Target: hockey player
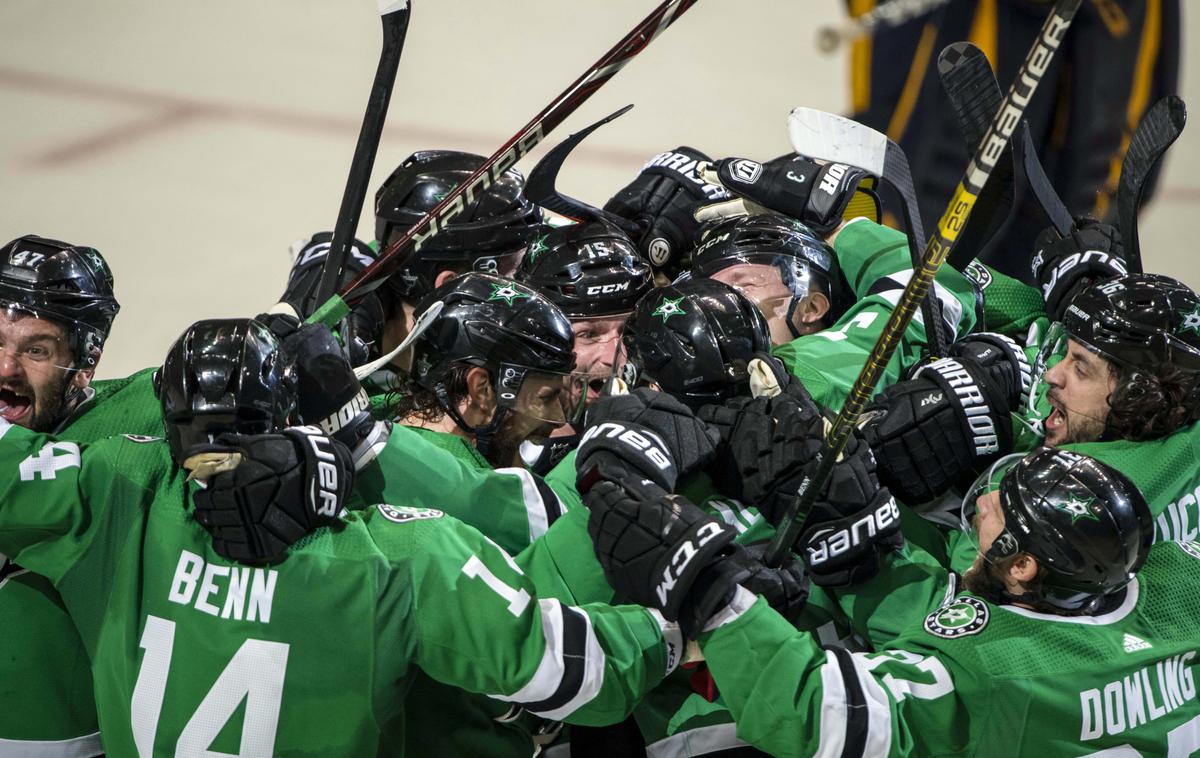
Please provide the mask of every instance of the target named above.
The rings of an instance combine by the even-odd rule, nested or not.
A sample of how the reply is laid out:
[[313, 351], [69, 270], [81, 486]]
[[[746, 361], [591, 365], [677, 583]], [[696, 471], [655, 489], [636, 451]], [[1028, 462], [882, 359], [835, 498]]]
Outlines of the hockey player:
[[[651, 271], [625, 233], [605, 220], [593, 220], [556, 228], [549, 227], [535, 238], [526, 253], [516, 279], [539, 291], [560, 308], [570, 321], [574, 339], [575, 371], [587, 375], [587, 399], [596, 399], [604, 382], [613, 374], [614, 356], [622, 325], [637, 301], [654, 287]], [[551, 432], [545, 445], [528, 444], [522, 446], [522, 457], [535, 473], [546, 475], [578, 442], [579, 430], [568, 423]]]
[[[910, 620], [900, 628], [860, 628], [878, 648], [873, 654], [826, 649], [739, 590], [706, 616], [698, 639], [717, 684], [737, 719], [739, 735], [774, 755], [1098, 755], [1120, 750], [1130, 755], [1188, 755], [1200, 744], [1200, 710], [1195, 683], [1195, 595], [1200, 583], [1200, 544], [1152, 544], [1153, 532], [1148, 506], [1132, 483], [1116, 470], [1074, 453], [1043, 448], [1022, 459], [978, 500], [978, 557], [964, 588], [913, 550], [881, 556], [886, 569], [845, 596], [844, 607], [856, 620], [870, 619], [880, 605], [900, 606], [891, 616]], [[682, 545], [721, 527], [680, 498], [650, 500], [604, 483], [588, 495], [598, 555], [615, 587], [637, 601], [664, 607], [653, 588], [658, 571]], [[709, 596], [702, 578], [721, 564], [710, 542], [696, 549], [686, 567], [673, 573], [678, 592], [695, 579], [697, 599]], [[674, 517], [666, 530], [652, 526], [667, 508]]]
[[[509, 277], [516, 272], [524, 250], [541, 230], [542, 212], [523, 195], [524, 177], [511, 167], [472, 203], [465, 203], [463, 212], [422, 246], [420, 255], [413, 256], [379, 290], [384, 318], [381, 349], [384, 354], [399, 345], [413, 325], [416, 304], [452, 277], [472, 270]], [[402, 162], [375, 193], [376, 243], [382, 250], [405, 233], [485, 161], [482, 156], [450, 150], [417, 151]], [[401, 356], [392, 364], [407, 371], [410, 361]]]
[[[70, 440], [92, 439], [99, 431], [151, 434], [162, 427], [157, 415], [137, 414], [137, 404], [122, 403], [127, 412], [121, 428], [96, 408], [99, 397], [123, 390], [131, 380], [104, 383], [99, 394], [91, 382], [119, 306], [113, 294], [111, 272], [97, 250], [27, 234], [0, 248], [0, 402], [4, 407], [0, 414], [6, 422], [44, 433], [56, 432]], [[0, 616], [6, 630], [6, 654], [0, 667], [0, 751], [32, 756], [97, 755], [101, 750], [87, 654], [79, 635], [62, 606], [62, 600], [49, 581], [0, 555]], [[137, 395], [135, 380], [124, 395]]]
[[[262, 435], [284, 421], [295, 401], [291, 379], [270, 332], [250, 320], [202, 322], [190, 328], [171, 350], [159, 379], [169, 442], [119, 437], [83, 448], [7, 424], [0, 427], [0, 457], [9, 461], [0, 499], [0, 548], [55, 581], [91, 652], [105, 750], [116, 755], [192, 754], [213, 751], [258, 757], [316, 751], [326, 755], [369, 755], [379, 750], [379, 724], [399, 715], [410, 665], [459, 686], [525, 704], [551, 717], [621, 719], [637, 696], [673, 666], [668, 649], [679, 650], [674, 626], [634, 608], [579, 609], [538, 597], [507, 555], [477, 533], [436, 510], [379, 505], [348, 517], [342, 528], [315, 533], [283, 563], [262, 567], [232, 566], [214, 552], [203, 528], [188, 515], [191, 497], [204, 497], [181, 463], [202, 479], [236, 462], [233, 475], [283, 486], [256, 490], [255, 507], [269, 508], [275, 500], [300, 498], [310, 523], [333, 523], [349, 489], [350, 456], [337, 442], [309, 427]], [[472, 616], [489, 630], [484, 637], [468, 632]], [[223, 431], [257, 434], [219, 437]]]

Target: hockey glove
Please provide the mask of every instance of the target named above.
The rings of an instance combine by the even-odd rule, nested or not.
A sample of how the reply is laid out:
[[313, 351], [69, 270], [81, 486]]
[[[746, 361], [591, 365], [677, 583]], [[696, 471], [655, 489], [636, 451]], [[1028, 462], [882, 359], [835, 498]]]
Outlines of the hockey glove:
[[598, 559], [610, 584], [619, 594], [635, 603], [659, 610], [667, 620], [678, 621], [686, 637], [694, 638], [710, 617], [731, 601], [737, 582], [748, 574], [745, 567], [719, 560], [735, 550], [731, 545], [736, 534], [735, 530], [705, 513], [682, 496], [668, 495], [645, 497], [629, 492], [612, 482], [600, 481], [586, 494], [585, 501], [590, 513], [588, 527]]
[[333, 334], [322, 324], [304, 324], [289, 332], [277, 317], [272, 329], [278, 334], [282, 332], [280, 344], [282, 358], [295, 366], [298, 388], [297, 414], [302, 424], [317, 425], [353, 451], [374, 426], [367, 395]]
[[863, 414], [862, 434], [878, 459], [881, 479], [901, 501], [913, 505], [930, 501], [944, 493], [955, 484], [972, 476], [997, 457], [1012, 450], [1012, 432], [1009, 400], [1012, 388], [996, 378], [1000, 369], [990, 370], [964, 354], [956, 358], [944, 358], [920, 368], [914, 378], [896, 383], [877, 396]]
[[226, 558], [244, 563], [264, 563], [281, 561], [290, 546], [317, 528], [338, 523], [353, 486], [354, 471], [349, 450], [314, 427], [292, 427], [277, 433], [258, 435], [221, 435], [209, 452], [240, 452], [242, 460], [233, 470], [215, 474], [193, 496], [195, 519], [211, 533], [215, 551]]
[[744, 158], [726, 158], [702, 168], [702, 175], [706, 180], [720, 184], [736, 195], [737, 199], [704, 208], [698, 216], [701, 220], [738, 215], [754, 215], [773, 212], [799, 220], [821, 235], [827, 235], [842, 223], [844, 212], [863, 181], [871, 175], [859, 168], [835, 163], [820, 164], [800, 155], [788, 154], [763, 164]]
[[[280, 300], [291, 305], [302, 319], [307, 319], [322, 303], [317, 301], [317, 291], [332, 240], [332, 232], [320, 232], [309, 239], [299, 241], [293, 246], [294, 261], [285, 290]], [[349, 314], [335, 329], [352, 365], [362, 365], [377, 357], [385, 318], [382, 305], [376, 294], [371, 293], [354, 306]], [[346, 260], [338, 286], [345, 285], [374, 261], [376, 254], [364, 243], [356, 239], [351, 242], [350, 254]]]
[[803, 562], [789, 555], [780, 568], [769, 568], [762, 562], [768, 541], [763, 541], [744, 546], [733, 543], [734, 552], [725, 560], [729, 563], [739, 566], [744, 573], [737, 583], [756, 595], [762, 596], [774, 610], [791, 622], [795, 621], [803, 610], [810, 594], [809, 581]]
[[1034, 278], [1040, 285], [1049, 318], [1053, 321], [1060, 320], [1075, 294], [1094, 282], [1127, 274], [1122, 239], [1116, 227], [1086, 217], [1076, 219], [1074, 230], [1066, 237], [1061, 237], [1053, 227], [1046, 228], [1038, 236], [1035, 242], [1036, 251], [1031, 266]]
[[647, 478], [666, 491], [672, 491], [678, 478], [705, 466], [715, 455], [720, 436], [692, 413], [691, 409], [670, 395], [641, 387], [629, 394], [603, 397], [589, 407], [586, 428], [577, 456], [580, 492], [585, 491], [598, 477], [620, 482], [633, 478]]
[[652, 157], [634, 180], [609, 200], [603, 209], [635, 222], [644, 230], [634, 241], [655, 270], [672, 279], [687, 266], [687, 258], [697, 242], [700, 224], [693, 215], [699, 207], [731, 197], [724, 188], [703, 181], [696, 169], [698, 162], [709, 160], [708, 156], [690, 147], [682, 146]]

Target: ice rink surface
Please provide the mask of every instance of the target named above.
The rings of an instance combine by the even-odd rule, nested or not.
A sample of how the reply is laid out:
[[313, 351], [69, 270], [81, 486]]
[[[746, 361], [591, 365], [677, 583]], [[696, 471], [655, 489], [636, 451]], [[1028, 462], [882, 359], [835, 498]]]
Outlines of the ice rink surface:
[[[0, 242], [31, 232], [98, 247], [113, 266], [121, 310], [98, 375], [116, 377], [159, 362], [169, 344], [187, 324], [199, 318], [250, 315], [270, 307], [284, 287], [290, 242], [316, 231], [332, 228], [379, 51], [380, 25], [373, 0], [71, 0], [3, 0], [0, 4]], [[841, 0], [709, 0], [699, 3], [557, 130], [521, 168], [527, 171], [542, 152], [567, 134], [630, 102], [637, 107], [580, 146], [563, 175], [563, 190], [599, 203], [632, 178], [646, 157], [686, 143], [716, 156], [737, 155], [766, 159], [788, 150], [785, 116], [797, 104], [840, 112], [848, 108], [847, 58], [819, 55], [813, 42], [817, 26], [841, 18]], [[656, 0], [417, 0], [371, 190], [412, 150], [452, 147], [488, 155], [649, 12]], [[1147, 267], [1200, 286], [1197, 212], [1200, 208], [1200, 125], [1194, 124], [1173, 148], [1159, 197], [1142, 217], [1142, 244]], [[1200, 110], [1200, 94], [1190, 42], [1200, 34], [1200, 24], [1185, 6], [1183, 97]], [[368, 207], [358, 236], [374, 236]]]

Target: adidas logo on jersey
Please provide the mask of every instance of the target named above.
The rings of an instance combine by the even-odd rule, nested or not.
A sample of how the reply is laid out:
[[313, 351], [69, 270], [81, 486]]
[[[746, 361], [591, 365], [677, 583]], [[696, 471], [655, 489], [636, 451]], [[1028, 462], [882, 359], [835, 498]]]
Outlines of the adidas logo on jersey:
[[1151, 644], [1133, 634], [1125, 633], [1123, 642], [1124, 652], [1130, 653], [1151, 648]]

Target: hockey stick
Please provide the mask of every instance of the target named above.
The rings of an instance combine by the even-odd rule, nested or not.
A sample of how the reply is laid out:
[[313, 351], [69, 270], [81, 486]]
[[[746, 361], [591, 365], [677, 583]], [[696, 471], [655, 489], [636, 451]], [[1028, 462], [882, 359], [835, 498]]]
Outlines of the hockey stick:
[[[1027, 105], [1049, 65], [1082, 0], [1057, 0], [994, 118], [986, 136], [968, 165], [964, 175], [926, 248], [921, 268], [915, 271], [891, 314], [816, 457], [816, 467], [803, 478], [794, 501], [778, 527], [765, 556], [768, 565], [779, 566], [798, 538], [814, 501], [827, 480], [861, 413], [896, 349], [919, 304], [924, 298], [941, 264], [946, 260], [980, 193], [1017, 126]], [[890, 500], [882, 506], [888, 510], [867, 516], [866, 531], [871, 534], [892, 522], [893, 507]], [[822, 540], [847, 541], [852, 545], [862, 541], [860, 525], [823, 536]], [[882, 164], [887, 143], [875, 143], [872, 154], [863, 154], [864, 166]], [[939, 64], [953, 64], [954, 60], [939, 60]], [[791, 135], [795, 144], [797, 134], [793, 131]], [[840, 134], [826, 135], [837, 139]]]
[[897, 26], [926, 14], [931, 13], [948, 4], [952, 0], [894, 0], [879, 5], [870, 11], [856, 18], [852, 18], [837, 26], [824, 26], [818, 29], [817, 46], [822, 53], [830, 54], [836, 51], [840, 45], [871, 34], [878, 28], [888, 28]]
[[334, 229], [330, 248], [317, 286], [315, 302], [325, 302], [335, 293], [356, 232], [382, 133], [407, 32], [411, 9], [410, 0], [378, 0], [382, 23], [383, 43], [375, 76], [372, 86]]
[[1123, 240], [1128, 270], [1132, 273], [1143, 271], [1137, 224], [1137, 217], [1147, 180], [1164, 153], [1183, 131], [1187, 116], [1185, 103], [1181, 98], [1171, 95], [1160, 100], [1146, 112], [1134, 133], [1123, 161], [1116, 195], [1119, 227]]
[[419, 222], [384, 250], [376, 261], [340, 290], [339, 294], [324, 302], [309, 320], [335, 325], [348, 311], [349, 306], [380, 286], [386, 277], [403, 265], [410, 255], [419, 253], [423, 244], [438, 233], [482, 193], [584, 102], [694, 4], [698, 0], [665, 0], [628, 34], [485, 161], [475, 172], [452, 191]]
[[[885, 135], [860, 123], [816, 109], [797, 107], [789, 115], [789, 133], [794, 151], [810, 158], [849, 165], [859, 168], [887, 183], [900, 195], [914, 274], [921, 266], [926, 241], [908, 160], [902, 149]], [[945, 354], [945, 336], [942, 332], [940, 304], [932, 290], [926, 294], [921, 304], [929, 352], [939, 357]]]
[[[954, 112], [969, 154], [975, 154], [1004, 97], [985, 54], [969, 42], [957, 42], [946, 47], [939, 56], [939, 79]], [[1014, 167], [1011, 143], [998, 161], [996, 168], [980, 194], [971, 218], [963, 230], [948, 263], [957, 270], [964, 271], [971, 261], [979, 256], [994, 237], [1009, 222], [1015, 203]], [[941, 65], [943, 59], [954, 62]]]
[[1023, 120], [1021, 134], [1017, 142], [1021, 157], [1021, 163], [1025, 176], [1027, 185], [1036, 201], [1046, 214], [1051, 223], [1060, 236], [1067, 237], [1074, 228], [1074, 220], [1066, 205], [1048, 178], [1034, 145], [1028, 122]]

